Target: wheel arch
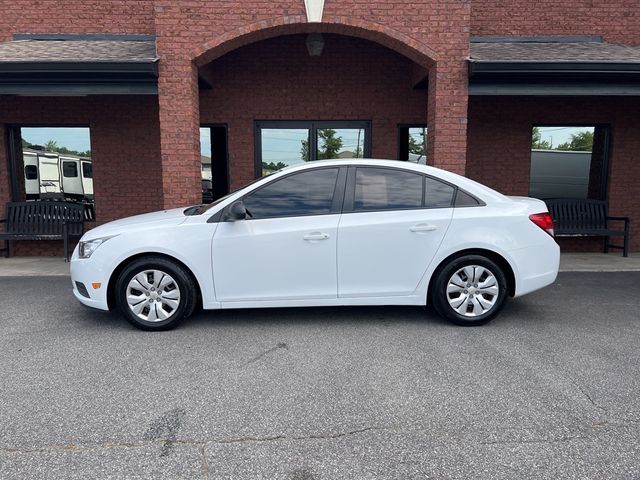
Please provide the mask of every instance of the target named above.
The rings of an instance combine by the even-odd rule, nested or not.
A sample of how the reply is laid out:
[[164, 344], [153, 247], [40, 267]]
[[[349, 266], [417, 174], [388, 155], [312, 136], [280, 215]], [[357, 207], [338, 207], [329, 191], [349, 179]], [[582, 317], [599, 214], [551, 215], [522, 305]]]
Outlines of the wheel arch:
[[121, 261], [111, 274], [108, 282], [107, 293], [107, 305], [110, 311], [116, 306], [115, 287], [118, 278], [123, 269], [132, 262], [139, 259], [147, 257], [152, 258], [163, 258], [177, 264], [183, 268], [191, 278], [196, 288], [197, 296], [196, 305], [200, 307], [202, 306], [202, 288], [197, 278], [189, 267], [184, 262], [173, 256], [164, 253], [154, 252], [145, 252], [133, 255]]
[[443, 259], [434, 270], [429, 280], [427, 291], [427, 303], [431, 303], [432, 285], [442, 269], [451, 261], [457, 258], [468, 255], [477, 255], [484, 256], [495, 262], [503, 271], [507, 280], [509, 296], [513, 297], [515, 295], [516, 287], [516, 280], [514, 271], [507, 259], [498, 253], [487, 249], [479, 248], [471, 248], [456, 252]]

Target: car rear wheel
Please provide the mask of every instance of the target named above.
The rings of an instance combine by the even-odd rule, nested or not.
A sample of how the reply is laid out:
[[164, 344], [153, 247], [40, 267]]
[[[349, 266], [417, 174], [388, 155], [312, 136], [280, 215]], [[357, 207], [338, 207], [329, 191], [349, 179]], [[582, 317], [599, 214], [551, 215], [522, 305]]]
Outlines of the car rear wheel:
[[168, 259], [157, 257], [148, 257], [135, 260], [122, 271], [116, 284], [117, 307], [130, 324], [144, 330], [167, 330], [175, 327], [193, 312], [196, 301], [196, 291], [194, 282], [188, 273], [183, 267]]
[[485, 324], [495, 317], [504, 306], [508, 291], [506, 276], [500, 267], [493, 261], [483, 256], [477, 255], [468, 255], [454, 259], [438, 272], [433, 285], [432, 298], [433, 306], [440, 315], [458, 325], [473, 326]]

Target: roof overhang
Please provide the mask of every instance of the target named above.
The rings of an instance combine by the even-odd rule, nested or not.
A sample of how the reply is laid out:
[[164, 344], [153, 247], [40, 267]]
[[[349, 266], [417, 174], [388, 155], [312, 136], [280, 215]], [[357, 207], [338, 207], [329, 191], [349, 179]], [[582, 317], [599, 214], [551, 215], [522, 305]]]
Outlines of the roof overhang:
[[158, 59], [155, 53], [155, 39], [123, 38], [114, 37], [94, 39], [87, 35], [75, 38], [35, 39], [20, 39], [0, 44], [0, 95], [48, 96], [111, 95], [157, 95]]
[[596, 95], [635, 96], [640, 95], [640, 48], [600, 43], [591, 38], [579, 42], [575, 37], [561, 37], [555, 41], [548, 37], [502, 38], [489, 38], [475, 37], [472, 41], [468, 60], [469, 80], [469, 95], [522, 95], [567, 96]]

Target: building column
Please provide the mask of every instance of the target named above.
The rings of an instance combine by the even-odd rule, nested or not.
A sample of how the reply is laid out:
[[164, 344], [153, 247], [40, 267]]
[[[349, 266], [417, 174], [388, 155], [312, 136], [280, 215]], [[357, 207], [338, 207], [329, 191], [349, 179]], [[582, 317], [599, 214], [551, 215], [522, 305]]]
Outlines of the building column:
[[468, 74], [465, 61], [458, 58], [450, 60], [441, 60], [430, 68], [428, 77], [427, 152], [427, 158], [430, 165], [464, 175], [466, 168], [467, 138], [468, 78]]
[[201, 203], [202, 199], [200, 144], [199, 137], [199, 98], [197, 74], [197, 68], [190, 60], [180, 56], [167, 55], [166, 60], [160, 62], [159, 68], [158, 89], [161, 158], [162, 174], [163, 204], [165, 209]]

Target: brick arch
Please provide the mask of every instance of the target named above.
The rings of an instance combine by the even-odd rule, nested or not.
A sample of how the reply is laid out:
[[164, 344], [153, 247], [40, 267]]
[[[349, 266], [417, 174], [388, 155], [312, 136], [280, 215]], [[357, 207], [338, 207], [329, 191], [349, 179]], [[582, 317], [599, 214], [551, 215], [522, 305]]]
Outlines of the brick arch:
[[283, 35], [313, 33], [330, 33], [361, 38], [380, 44], [397, 52], [418, 64], [428, 68], [438, 61], [436, 54], [433, 50], [409, 36], [383, 25], [377, 23], [364, 20], [345, 17], [332, 17], [321, 23], [309, 23], [304, 15], [277, 17], [255, 23], [229, 31], [214, 39], [202, 44], [193, 52], [192, 58], [196, 66], [202, 66], [229, 52], [246, 45], [271, 38]]

